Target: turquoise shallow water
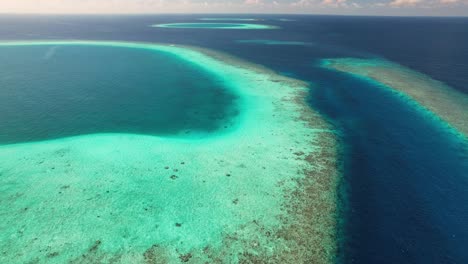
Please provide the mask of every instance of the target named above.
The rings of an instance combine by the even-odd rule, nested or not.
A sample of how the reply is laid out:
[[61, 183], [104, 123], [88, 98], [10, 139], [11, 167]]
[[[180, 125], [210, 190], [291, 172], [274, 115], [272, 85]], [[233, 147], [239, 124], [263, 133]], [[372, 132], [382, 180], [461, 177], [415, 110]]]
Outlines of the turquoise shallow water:
[[215, 23], [209, 22], [211, 23], [174, 23], [164, 24], [152, 25], [152, 27], [173, 28], [183, 28], [204, 29], [273, 29], [277, 28], [276, 26], [264, 25], [260, 24], [242, 23]]
[[[278, 26], [280, 30], [228, 30], [151, 28], [150, 24], [199, 22], [200, 15], [187, 16], [71, 17], [1, 17], [0, 38], [5, 40], [24, 39], [95, 39], [155, 42], [200, 46], [229, 53], [312, 83], [314, 88], [311, 97], [312, 106], [328, 116], [342, 129], [347, 146], [345, 178], [350, 190], [346, 232], [345, 263], [468, 263], [468, 255], [465, 247], [468, 236], [467, 183], [467, 156], [460, 143], [437, 122], [413, 108], [414, 102], [403, 100], [381, 84], [314, 66], [323, 58], [348, 57], [383, 58], [423, 74], [467, 93], [468, 36], [465, 18], [400, 18], [311, 16], [255, 16], [269, 24]], [[227, 209], [240, 208], [235, 220], [247, 212], [241, 188], [264, 188], [266, 194], [281, 195], [272, 191], [268, 176], [281, 176], [277, 172], [285, 168], [283, 152], [260, 151], [255, 155], [242, 151], [250, 148], [237, 148], [239, 142], [228, 145], [233, 151], [218, 151], [219, 155], [227, 158], [231, 177], [225, 177], [226, 166], [205, 175], [194, 173], [192, 178], [179, 166], [181, 161], [190, 160], [190, 171], [198, 171], [215, 164], [215, 160], [205, 155], [207, 148], [197, 153], [180, 154], [180, 162], [159, 161], [171, 166], [171, 171], [156, 168], [155, 161], [168, 155], [140, 157], [159, 148], [131, 137], [114, 138], [106, 144], [102, 137], [71, 144], [72, 155], [58, 142], [56, 149], [45, 144], [32, 154], [29, 143], [19, 152], [16, 146], [7, 146], [1, 151], [2, 199], [5, 208], [12, 208], [12, 200], [19, 202], [17, 209], [43, 193], [51, 211], [31, 207], [25, 212], [17, 210], [18, 218], [10, 218], [14, 226], [21, 227], [26, 215], [55, 216], [56, 223], [64, 222], [54, 209], [56, 201], [63, 201], [66, 185], [75, 202], [86, 204], [86, 199], [93, 198], [89, 204], [97, 206], [87, 210], [89, 223], [95, 223], [96, 212], [104, 219], [100, 206], [112, 204], [112, 199], [125, 206], [106, 206], [113, 214], [115, 208], [128, 208], [128, 214], [119, 214], [121, 219], [132, 219], [140, 211], [147, 211], [133, 203], [137, 193], [142, 193], [139, 182], [153, 190], [175, 208], [185, 208], [194, 203], [193, 197], [200, 201], [210, 198], [198, 215], [205, 220]], [[145, 238], [146, 231], [132, 235], [133, 230], [143, 230], [153, 222], [136, 218], [134, 227], [118, 232], [109, 227], [117, 219], [106, 214], [108, 222], [99, 228], [90, 224], [90, 231], [105, 230], [108, 235], [122, 234], [123, 239], [114, 244], [135, 247], [135, 237], [143, 240], [143, 249], [150, 248], [154, 240]], [[18, 239], [21, 233], [32, 235], [31, 231], [20, 228], [14, 230], [4, 229], [2, 242], [15, 248], [10, 252], [23, 252], [31, 240]], [[198, 223], [184, 221], [190, 217], [173, 217], [165, 213], [167, 222], [160, 227], [176, 237]], [[81, 158], [96, 155], [98, 161], [82, 166], [72, 163], [73, 169], [67, 173], [76, 179], [75, 183], [63, 177], [66, 163], [76, 155]], [[240, 44], [238, 40], [263, 40], [314, 43], [314, 46], [288, 45]], [[97, 248], [97, 257], [110, 243], [97, 235], [87, 237], [96, 240], [82, 242], [84, 250]], [[269, 173], [238, 167], [233, 161], [265, 163]], [[81, 180], [102, 191], [102, 196], [91, 196], [88, 189], [79, 196], [75, 195]], [[19, 179], [25, 180], [26, 195], [10, 187]], [[252, 142], [250, 136], [241, 143], [261, 148], [266, 140]], [[97, 181], [93, 175], [95, 169], [105, 169], [107, 176]], [[294, 130], [284, 129], [284, 120], [277, 131], [278, 139]], [[122, 196], [105, 196], [105, 190], [114, 186]], [[44, 247], [32, 254], [45, 257], [51, 249]], [[44, 222], [43, 232], [54, 238], [55, 233], [49, 231], [50, 222]], [[211, 196], [212, 190], [219, 190], [220, 185], [229, 188], [220, 190], [224, 197]], [[104, 162], [114, 155], [122, 158], [115, 165]], [[175, 195], [165, 197], [159, 190], [169, 187]], [[194, 194], [180, 203], [177, 198], [179, 193]], [[179, 170], [178, 179], [171, 181], [172, 166]], [[257, 197], [251, 196], [250, 205], [263, 206]], [[39, 164], [54, 150], [56, 159]], [[248, 255], [256, 256], [257, 249], [250, 242]], [[150, 195], [143, 195], [145, 204], [155, 204]], [[31, 227], [39, 227], [37, 217], [31, 217]], [[193, 238], [201, 238], [206, 232], [202, 228]], [[38, 179], [49, 181], [50, 185], [38, 184]], [[267, 184], [255, 185], [257, 179], [263, 179]], [[262, 215], [256, 206], [252, 211], [258, 216]], [[246, 169], [258, 177], [247, 177]], [[174, 224], [184, 219], [181, 229]], [[239, 197], [238, 208], [231, 202]], [[116, 173], [126, 176], [116, 181]], [[126, 167], [129, 154], [134, 157]], [[261, 247], [270, 250], [269, 245], [262, 243]], [[259, 158], [276, 160], [258, 162]], [[101, 245], [93, 246], [98, 239], [102, 241]], [[171, 184], [182, 180], [184, 188], [178, 184]], [[270, 135], [271, 130], [263, 131], [263, 135]], [[248, 234], [261, 234], [255, 231], [248, 230]], [[81, 219], [72, 214], [70, 220]], [[82, 223], [75, 230], [80, 234]], [[309, 245], [310, 250], [321, 248]], [[184, 144], [178, 150], [188, 149]], [[276, 207], [268, 205], [269, 212]], [[155, 182], [155, 175], [162, 178]], [[229, 185], [220, 184], [225, 180]]]
[[[79, 263], [248, 263], [269, 258], [277, 263], [311, 260], [315, 263], [328, 263], [334, 259], [336, 223], [336, 202], [335, 131], [317, 114], [306, 105], [303, 96], [307, 90], [305, 83], [287, 78], [219, 53], [181, 46], [115, 41], [52, 41], [20, 42], [0, 42], [0, 48], [25, 49], [24, 54], [42, 59], [30, 70], [29, 65], [19, 61], [27, 70], [19, 73], [37, 71], [34, 80], [26, 79], [32, 88], [5, 101], [21, 100], [38, 106], [35, 111], [41, 112], [40, 104], [53, 105], [53, 110], [38, 116], [37, 123], [49, 119], [56, 121], [57, 134], [78, 120], [93, 121], [94, 115], [134, 112], [129, 118], [142, 116], [169, 116], [158, 128], [164, 127], [174, 115], [188, 110], [170, 101], [175, 97], [185, 100], [199, 96], [210, 99], [210, 94], [202, 91], [215, 79], [221, 94], [228, 90], [237, 96], [235, 104], [240, 114], [223, 116], [230, 120], [214, 133], [200, 138], [159, 134], [150, 135], [119, 130], [127, 119], [116, 119], [117, 133], [83, 133], [78, 136], [16, 144], [0, 145], [0, 219], [0, 262]], [[129, 65], [140, 61], [131, 56], [132, 52], [142, 52], [145, 57], [152, 57], [157, 65], [138, 63], [134, 66], [140, 71], [175, 76], [172, 80], [161, 79], [135, 93], [145, 93], [136, 100], [131, 98], [138, 77], [131, 86], [121, 86], [130, 71], [118, 67], [119, 63]], [[55, 93], [92, 102], [87, 106], [103, 105], [119, 97], [119, 104], [82, 117], [83, 108], [64, 119], [50, 118], [68, 107], [60, 101], [48, 101]], [[156, 103], [158, 97], [149, 98], [154, 89], [172, 90], [163, 84], [174, 82], [182, 87], [177, 93], [162, 98], [159, 103], [168, 106], [167, 112], [139, 112], [123, 103], [134, 100], [134, 106], [146, 102]], [[76, 51], [67, 63], [53, 69], [53, 60], [63, 51]], [[185, 75], [193, 69], [195, 78], [202, 88], [182, 89], [185, 81], [194, 79]], [[100, 101], [95, 102], [97, 86], [101, 82], [110, 86]], [[114, 66], [117, 70], [112, 80], [93, 78], [95, 73], [110, 75]], [[72, 80], [80, 80], [79, 85], [68, 87], [62, 84]], [[48, 92], [49, 96], [34, 95], [35, 90]], [[215, 117], [207, 115], [210, 124], [220, 122]], [[29, 49], [44, 51], [36, 57]], [[6, 79], [15, 79], [13, 74], [3, 74]], [[227, 134], [221, 129], [228, 129], [231, 122], [233, 127]], [[21, 110], [22, 103], [11, 105]], [[91, 63], [106, 67], [93, 68]], [[63, 75], [70, 78], [61, 83]], [[129, 53], [129, 58], [118, 56]]]
[[201, 18], [198, 20], [205, 21], [255, 21], [259, 19], [254, 18], [239, 18], [227, 17], [225, 18]]
[[140, 49], [133, 49], [113, 47], [79, 46], [61, 46], [47, 45], [41, 46], [0, 47], [1, 72], [0, 85], [4, 91], [0, 95], [0, 144], [40, 140], [94, 133], [131, 133], [157, 135], [197, 134], [230, 128], [229, 120], [236, 116], [237, 110], [235, 104], [236, 96], [224, 88], [223, 81], [209, 73], [170, 54]]

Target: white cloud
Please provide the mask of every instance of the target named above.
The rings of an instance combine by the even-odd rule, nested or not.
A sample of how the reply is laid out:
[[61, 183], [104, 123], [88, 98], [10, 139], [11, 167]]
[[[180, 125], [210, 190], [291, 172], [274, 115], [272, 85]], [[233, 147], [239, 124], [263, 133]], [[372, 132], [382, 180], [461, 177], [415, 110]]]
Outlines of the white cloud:
[[244, 4], [251, 5], [256, 5], [261, 4], [264, 2], [261, 0], [245, 0], [244, 3]]
[[345, 7], [347, 6], [346, 1], [348, 0], [322, 0], [321, 4], [323, 5], [335, 7]]
[[388, 3], [389, 6], [394, 7], [417, 7], [429, 9], [434, 9], [443, 7], [460, 5], [464, 5], [468, 4], [468, 0], [393, 0], [392, 2]]
[[293, 2], [292, 1], [291, 6], [308, 6], [312, 4], [312, 1], [308, 0], [297, 0], [299, 1]]
[[439, 3], [444, 4], [452, 4], [457, 3], [460, 1], [458, 0], [439, 0]]
[[252, 13], [303, 13], [326, 14], [371, 14], [378, 15], [382, 14], [399, 15], [403, 14], [420, 15], [468, 15], [468, 0], [376, 0], [371, 2], [362, 0], [247, 0], [0, 0], [0, 13], [134, 13]]
[[393, 0], [393, 1], [389, 3], [389, 5], [395, 7], [399, 7], [414, 6], [422, 2], [422, 0]]

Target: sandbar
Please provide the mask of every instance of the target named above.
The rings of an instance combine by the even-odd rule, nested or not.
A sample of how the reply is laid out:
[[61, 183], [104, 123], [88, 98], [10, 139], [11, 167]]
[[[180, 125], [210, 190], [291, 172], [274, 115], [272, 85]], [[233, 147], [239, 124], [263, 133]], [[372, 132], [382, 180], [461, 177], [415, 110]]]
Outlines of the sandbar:
[[224, 18], [200, 18], [197, 20], [206, 21], [257, 21], [260, 19], [250, 18], [231, 18], [228, 17]]
[[243, 29], [248, 30], [271, 29], [277, 29], [277, 26], [259, 24], [243, 23], [171, 23], [167, 24], [161, 24], [151, 25], [151, 27], [170, 28], [184, 28], [205, 29]]
[[386, 60], [378, 59], [337, 58], [339, 59], [327, 59], [322, 61], [322, 65], [327, 68], [351, 74], [355, 76], [379, 83], [411, 101], [416, 103], [419, 107], [427, 112], [432, 113], [432, 117], [441, 121], [448, 125], [458, 135], [466, 138], [468, 135], [468, 96], [465, 94], [439, 81], [435, 80], [428, 76], [395, 63]]

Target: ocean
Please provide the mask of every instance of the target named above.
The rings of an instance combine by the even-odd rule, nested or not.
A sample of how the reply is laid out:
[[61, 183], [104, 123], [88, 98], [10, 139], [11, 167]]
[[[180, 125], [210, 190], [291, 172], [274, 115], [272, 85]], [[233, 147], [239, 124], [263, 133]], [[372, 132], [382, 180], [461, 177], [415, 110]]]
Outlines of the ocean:
[[[274, 70], [278, 73], [308, 82], [312, 88], [307, 100], [311, 107], [319, 111], [339, 130], [342, 141], [343, 177], [340, 189], [343, 227], [341, 231], [340, 262], [347, 263], [468, 263], [468, 149], [466, 140], [455, 137], [439, 121], [429, 118], [396, 95], [367, 80], [323, 68], [320, 63], [323, 58], [377, 58], [391, 61], [440, 81], [468, 96], [468, 18], [369, 17], [286, 15], [236, 15], [237, 18], [255, 18], [260, 20], [247, 22], [277, 26], [277, 29], [253, 30], [177, 28], [154, 28], [149, 25], [167, 23], [197, 23], [199, 18], [224, 17], [219, 15], [89, 16], [13, 16], [1, 15], [0, 20], [0, 40], [100, 40], [150, 42], [196, 46], [223, 52]], [[73, 102], [64, 102], [69, 112], [60, 113], [48, 120], [47, 131], [37, 129], [43, 125], [31, 123], [44, 111], [54, 111], [40, 107], [19, 112], [2, 110], [0, 143], [13, 143], [55, 138], [99, 131], [109, 132], [172, 133], [191, 129], [207, 131], [218, 128], [209, 122], [200, 121], [198, 113], [178, 118], [180, 122], [167, 129], [163, 116], [156, 120], [147, 116], [137, 120], [123, 110], [125, 106], [117, 97], [110, 101], [104, 97], [92, 99], [107, 103], [98, 105], [82, 98]], [[198, 93], [182, 85], [174, 85], [178, 77], [172, 76], [167, 81], [167, 87], [180, 87], [181, 91], [171, 91], [190, 94], [190, 101], [177, 102], [173, 105], [195, 109], [213, 100], [209, 95], [218, 98], [212, 108], [202, 109], [203, 114], [222, 117], [228, 113], [235, 115], [236, 111], [228, 107], [236, 97], [226, 92], [216, 92], [217, 80], [211, 78], [208, 87], [201, 87], [207, 96], [192, 97]], [[126, 67], [118, 59], [107, 53], [99, 53], [101, 65], [93, 66], [106, 69], [107, 78], [118, 78], [118, 67]], [[116, 81], [123, 93], [133, 92], [132, 84], [141, 80], [137, 69], [125, 69], [134, 71], [135, 80]], [[19, 96], [13, 91], [0, 94], [0, 99], [12, 105], [1, 104], [0, 109], [16, 107], [13, 100]], [[156, 111], [145, 100], [149, 94], [141, 90], [137, 99], [142, 112]], [[103, 121], [86, 125], [86, 120], [106, 110], [121, 107], [111, 116], [99, 116]], [[70, 115], [85, 110], [86, 115], [81, 122], [74, 122], [72, 126], [62, 127]], [[14, 63], [6, 64], [14, 51], [0, 50], [1, 67], [11, 70]], [[151, 59], [144, 54], [133, 54], [131, 58], [150, 65]], [[21, 52], [22, 60], [26, 65], [35, 57]], [[86, 65], [86, 58], [79, 58], [70, 52], [59, 55], [77, 57], [82, 65]], [[127, 127], [118, 126], [123, 115], [127, 121]], [[82, 89], [79, 85], [68, 84], [69, 90]], [[65, 76], [56, 76], [58, 81], [67, 83]], [[46, 102], [54, 102], [54, 98], [43, 95]], [[164, 93], [148, 97], [164, 99]], [[32, 68], [31, 73], [42, 70]], [[32, 127], [25, 129], [24, 122]], [[16, 65], [21, 72], [23, 65]], [[80, 81], [83, 76], [74, 76]], [[177, 111], [171, 108], [162, 111]]]

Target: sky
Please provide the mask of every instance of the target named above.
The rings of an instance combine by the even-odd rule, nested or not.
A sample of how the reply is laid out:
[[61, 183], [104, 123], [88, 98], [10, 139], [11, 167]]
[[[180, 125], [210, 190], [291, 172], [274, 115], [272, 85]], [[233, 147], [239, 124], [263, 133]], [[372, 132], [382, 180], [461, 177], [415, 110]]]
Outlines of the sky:
[[9, 14], [16, 13], [91, 14], [115, 14], [176, 13], [259, 13], [328, 14], [359, 15], [424, 16], [468, 16], [468, 0], [0, 0], [0, 12]]

